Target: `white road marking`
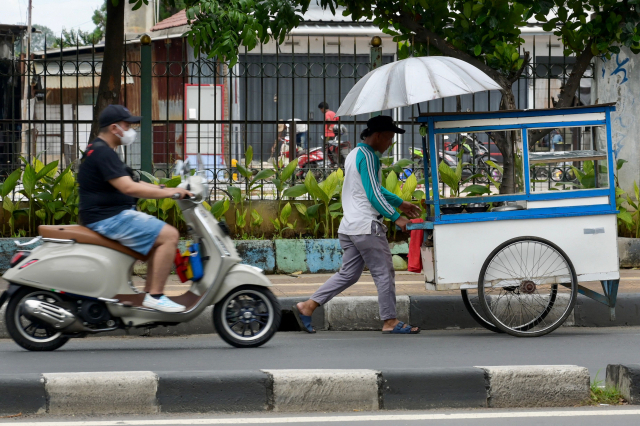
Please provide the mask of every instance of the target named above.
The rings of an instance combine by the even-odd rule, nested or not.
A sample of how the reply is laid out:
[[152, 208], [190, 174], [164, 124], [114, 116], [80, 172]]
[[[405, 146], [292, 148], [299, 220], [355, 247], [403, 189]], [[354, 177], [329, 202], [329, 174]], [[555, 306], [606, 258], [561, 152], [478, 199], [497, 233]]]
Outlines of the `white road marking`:
[[[311, 416], [303, 417], [249, 417], [243, 418], [209, 419], [196, 418], [188, 419], [110, 420], [111, 421], [43, 422], [34, 423], [40, 426], [102, 426], [173, 425], [220, 425], [298, 423], [331, 422], [360, 422], [385, 421], [451, 420], [478, 419], [519, 418], [574, 417], [611, 416], [621, 416], [640, 415], [640, 409], [620, 410], [603, 410], [593, 409], [593, 411], [585, 410], [506, 412], [477, 413], [429, 414], [392, 414], [343, 416], [345, 415], [315, 417]], [[11, 422], [16, 425], [22, 422]]]

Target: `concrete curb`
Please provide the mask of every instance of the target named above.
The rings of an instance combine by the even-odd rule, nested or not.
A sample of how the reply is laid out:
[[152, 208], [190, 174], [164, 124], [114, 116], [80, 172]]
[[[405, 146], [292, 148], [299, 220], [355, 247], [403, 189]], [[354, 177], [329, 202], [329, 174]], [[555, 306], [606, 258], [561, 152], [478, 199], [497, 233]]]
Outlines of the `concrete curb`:
[[62, 373], [33, 374], [22, 376], [0, 375], [0, 415], [22, 414], [46, 414], [67, 415], [231, 412], [271, 411], [275, 412], [368, 411], [406, 409], [505, 407], [573, 406], [583, 402], [589, 397], [589, 376], [585, 368], [574, 366], [510, 366], [504, 367], [432, 368], [409, 370], [291, 370], [172, 372], [155, 373], [150, 371], [128, 372]]
[[640, 364], [628, 364], [624, 365], [614, 364], [607, 365], [606, 376], [606, 386], [612, 386], [617, 388], [630, 405], [640, 405]]
[[[481, 328], [466, 311], [461, 296], [397, 296], [397, 312], [400, 320], [425, 330], [474, 329]], [[316, 329], [322, 331], [368, 331], [381, 329], [382, 323], [379, 317], [379, 308], [376, 296], [362, 296], [358, 297], [338, 297], [314, 312], [313, 323]], [[580, 295], [574, 310], [562, 326], [592, 327], [640, 326], [640, 294], [619, 294], [616, 310], [616, 320], [611, 322], [608, 307]], [[166, 336], [179, 336], [215, 333], [212, 320], [212, 308], [211, 305], [192, 321], [175, 326], [159, 327], [147, 331], [143, 328], [129, 330], [131, 335], [145, 335], [157, 337]], [[307, 300], [307, 297], [285, 297], [279, 299], [282, 310], [282, 321], [279, 331], [300, 331], [291, 309], [292, 304]], [[4, 323], [6, 304], [0, 310], [0, 338], [9, 338]], [[95, 336], [120, 336], [126, 334], [122, 329], [114, 332], [102, 333]]]
[[492, 408], [537, 407], [558, 407], [573, 406], [587, 400], [590, 394], [590, 376], [587, 368], [569, 365], [559, 366], [514, 366], [480, 367], [484, 370], [488, 385], [488, 406]]

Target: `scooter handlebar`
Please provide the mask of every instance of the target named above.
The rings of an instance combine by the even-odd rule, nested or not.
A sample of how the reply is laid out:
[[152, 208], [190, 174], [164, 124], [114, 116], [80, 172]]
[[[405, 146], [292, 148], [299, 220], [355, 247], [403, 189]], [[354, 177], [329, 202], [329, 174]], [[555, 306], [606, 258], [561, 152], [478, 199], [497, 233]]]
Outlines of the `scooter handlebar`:
[[[171, 198], [176, 200], [181, 199], [181, 194], [179, 193], [175, 193]], [[195, 196], [189, 196], [184, 198], [184, 199], [195, 200], [196, 200], [197, 197]]]

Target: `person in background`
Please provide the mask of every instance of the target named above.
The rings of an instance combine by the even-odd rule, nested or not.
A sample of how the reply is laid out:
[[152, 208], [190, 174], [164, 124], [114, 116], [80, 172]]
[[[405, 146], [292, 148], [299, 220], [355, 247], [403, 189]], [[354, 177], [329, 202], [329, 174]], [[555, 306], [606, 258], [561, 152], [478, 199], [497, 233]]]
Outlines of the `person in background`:
[[557, 145], [564, 143], [563, 142], [563, 138], [558, 129], [554, 129], [551, 133], [551, 151], [561, 151], [561, 147]]
[[296, 145], [306, 150], [308, 149], [308, 125], [300, 120], [301, 119], [294, 118], [294, 122], [295, 121], [300, 123], [296, 123]]
[[386, 334], [418, 334], [420, 329], [398, 321], [396, 310], [395, 275], [389, 244], [386, 235], [387, 229], [383, 223], [384, 217], [405, 231], [410, 219], [400, 215], [396, 208], [411, 218], [418, 218], [421, 212], [420, 208], [388, 191], [381, 184], [381, 164], [379, 158], [392, 144], [395, 134], [401, 134], [406, 132], [397, 127], [389, 116], [376, 116], [367, 121], [367, 127], [361, 134], [362, 141], [347, 157], [345, 163], [345, 177], [342, 196], [344, 215], [338, 231], [339, 241], [344, 253], [341, 269], [317, 290], [309, 300], [293, 305], [292, 309], [301, 329], [310, 333], [316, 333], [310, 321], [312, 313], [319, 306], [323, 305], [358, 281], [366, 264], [370, 271], [378, 292], [380, 318], [384, 321], [382, 331]]
[[329, 109], [329, 105], [323, 101], [318, 106], [318, 107], [324, 115], [325, 126], [324, 133], [325, 141], [335, 138], [335, 134], [334, 130], [336, 125], [329, 123], [333, 121], [338, 121], [338, 118], [335, 113]]

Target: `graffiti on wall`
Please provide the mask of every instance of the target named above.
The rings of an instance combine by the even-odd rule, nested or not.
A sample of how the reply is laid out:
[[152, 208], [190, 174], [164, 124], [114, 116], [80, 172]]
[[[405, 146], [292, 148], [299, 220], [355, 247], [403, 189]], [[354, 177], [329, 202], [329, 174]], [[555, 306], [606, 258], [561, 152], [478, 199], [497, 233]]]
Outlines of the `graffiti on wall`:
[[613, 147], [616, 158], [618, 158], [620, 152], [624, 147], [627, 141], [628, 131], [628, 127], [633, 121], [633, 108], [635, 100], [630, 91], [625, 83], [629, 81], [627, 67], [629, 66], [630, 58], [621, 53], [615, 55], [615, 68], [612, 62], [608, 67], [606, 57], [601, 57], [602, 63], [602, 78], [605, 79], [608, 69], [614, 68], [609, 74], [609, 77], [618, 77], [613, 79], [615, 90], [610, 91], [607, 101], [617, 102], [617, 107], [613, 121]]

